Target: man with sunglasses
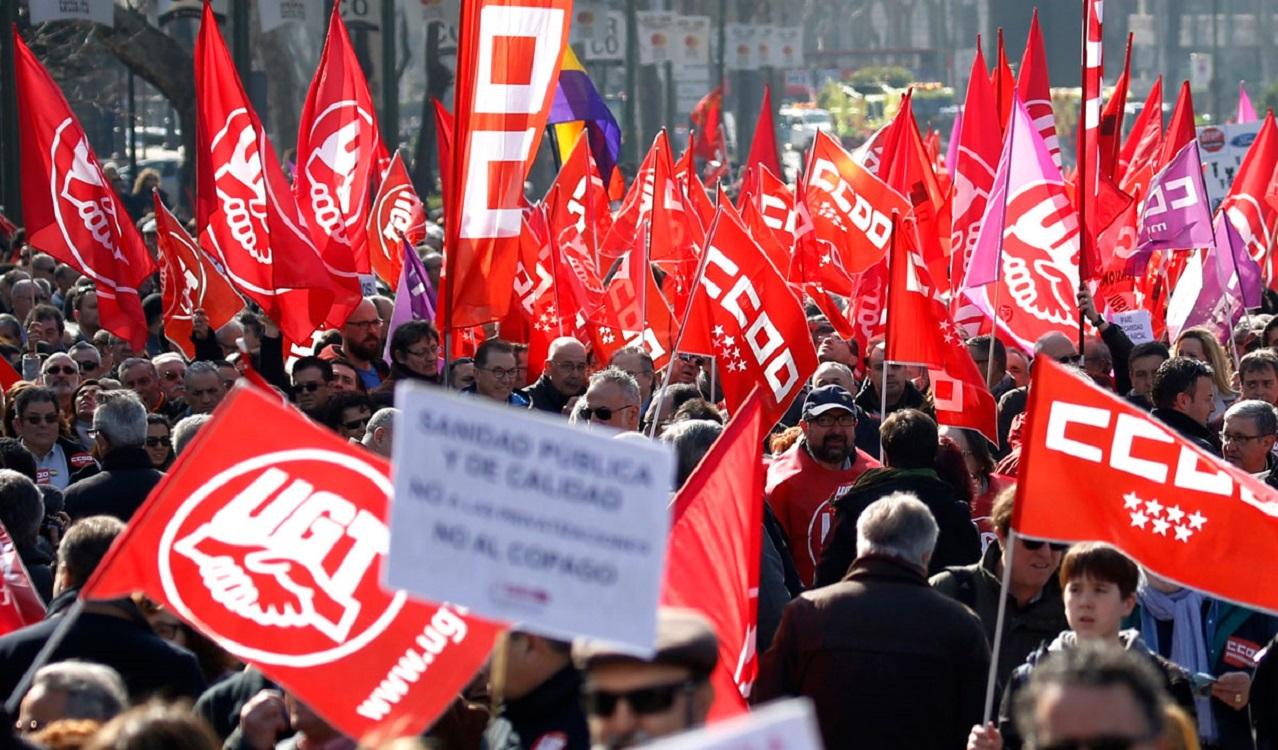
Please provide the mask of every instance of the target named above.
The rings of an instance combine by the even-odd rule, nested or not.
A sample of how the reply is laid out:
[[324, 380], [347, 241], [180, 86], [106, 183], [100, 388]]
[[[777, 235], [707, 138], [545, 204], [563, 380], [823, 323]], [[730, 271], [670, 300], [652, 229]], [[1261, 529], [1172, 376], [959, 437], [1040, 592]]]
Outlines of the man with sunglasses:
[[580, 413], [581, 419], [590, 424], [598, 424], [625, 431], [638, 431], [640, 416], [640, 389], [638, 383], [628, 374], [616, 368], [610, 367], [591, 375], [590, 384], [583, 397], [584, 404]]
[[127, 523], [155, 485], [163, 478], [163, 474], [154, 468], [145, 447], [147, 432], [147, 412], [134, 392], [122, 389], [98, 393], [98, 406], [93, 417], [96, 455], [101, 456], [101, 470], [94, 473], [95, 467], [86, 468], [77, 474], [65, 493], [65, 511], [74, 519], [95, 515], [111, 515]]
[[876, 460], [856, 447], [855, 438], [859, 412], [850, 393], [839, 385], [826, 385], [812, 389], [804, 400], [800, 425], [803, 435], [793, 446], [777, 457], [769, 467], [765, 487], [765, 497], [785, 534], [795, 566], [803, 585], [812, 585], [817, 562], [833, 521], [830, 501], [842, 488], [849, 487], [868, 470], [880, 466]]
[[321, 419], [325, 412], [331, 393], [330, 385], [333, 378], [333, 370], [330, 362], [315, 356], [306, 356], [295, 361], [292, 368], [291, 381], [293, 401], [300, 410], [313, 419]]
[[74, 407], [72, 397], [81, 380], [80, 371], [74, 360], [67, 354], [59, 352], [51, 355], [42, 363], [39, 384], [52, 390], [57, 396], [60, 409], [63, 415], [69, 418], [74, 415]]
[[713, 628], [706, 618], [691, 610], [663, 606], [658, 612], [657, 636], [653, 656], [645, 660], [606, 642], [580, 640], [573, 645], [573, 660], [584, 673], [582, 696], [593, 747], [614, 750], [636, 746], [656, 738], [674, 735], [703, 725], [713, 701], [714, 689], [709, 679], [718, 660], [718, 644]]
[[94, 345], [85, 341], [79, 341], [67, 351], [78, 367], [82, 380], [95, 379], [103, 376], [106, 371], [103, 367], [103, 362], [101, 354]]
[[970, 607], [982, 620], [988, 641], [992, 642], [995, 631], [999, 601], [1002, 594], [1001, 579], [1005, 564], [1011, 563], [1010, 580], [996, 679], [997, 685], [1002, 685], [1014, 669], [1024, 663], [1027, 656], [1043, 642], [1049, 640], [1068, 627], [1059, 583], [1056, 576], [1066, 545], [1024, 540], [1018, 536], [1010, 547], [1008, 543], [1015, 491], [1014, 487], [1004, 490], [995, 500], [990, 517], [998, 544], [989, 544], [980, 562], [972, 565], [948, 567], [930, 579], [932, 588]]
[[803, 696], [812, 700], [826, 748], [911, 748], [945, 750], [961, 747], [973, 723], [980, 720], [990, 655], [981, 622], [969, 609], [928, 587], [926, 573], [938, 536], [938, 524], [929, 508], [909, 492], [897, 492], [871, 503], [856, 521], [856, 560], [838, 583], [803, 593], [788, 604], [770, 648], [763, 654], [752, 698], [760, 703], [786, 696]]
[[156, 370], [160, 388], [167, 404], [174, 404], [185, 399], [185, 377], [187, 369], [187, 365], [182, 356], [176, 352], [166, 352], [153, 358], [152, 362]]
[[36, 481], [41, 484], [49, 484], [62, 491], [71, 484], [72, 474], [96, 462], [82, 445], [62, 435], [61, 429], [63, 422], [57, 395], [52, 389], [37, 386], [24, 389], [15, 398], [13, 428], [22, 445], [35, 457], [37, 468]]
[[530, 403], [530, 408], [562, 415], [569, 401], [585, 391], [588, 361], [585, 346], [575, 338], [566, 336], [555, 339], [550, 343], [543, 371], [538, 380], [520, 392]]

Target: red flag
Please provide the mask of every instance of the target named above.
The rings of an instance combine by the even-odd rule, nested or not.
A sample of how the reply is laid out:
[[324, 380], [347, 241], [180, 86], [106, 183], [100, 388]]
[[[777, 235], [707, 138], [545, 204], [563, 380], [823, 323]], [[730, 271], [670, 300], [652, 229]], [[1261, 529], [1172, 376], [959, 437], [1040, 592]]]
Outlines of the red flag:
[[1137, 201], [1141, 198], [1157, 166], [1155, 162], [1161, 152], [1163, 140], [1162, 121], [1162, 80], [1160, 76], [1155, 82], [1119, 154], [1117, 171], [1121, 187]]
[[0, 390], [7, 392], [10, 387], [16, 383], [22, 381], [21, 375], [9, 362], [7, 358], [0, 357]]
[[205, 4], [203, 17], [195, 49], [197, 109], [197, 168], [196, 211], [202, 247], [211, 252], [234, 285], [276, 321], [290, 341], [308, 341], [312, 332], [333, 314], [334, 308], [350, 309], [359, 302], [361, 290], [356, 275], [326, 265], [310, 237], [273, 149], [237, 75], [209, 4]]
[[196, 310], [203, 310], [207, 316], [211, 330], [216, 331], [234, 318], [244, 307], [243, 301], [223, 274], [207, 257], [156, 194], [154, 200], [163, 302], [164, 332], [169, 341], [180, 349], [188, 359], [195, 359], [195, 346], [191, 339], [193, 316]]
[[35, 588], [13, 542], [6, 529], [0, 523], [0, 636], [43, 620], [45, 615], [45, 605]]
[[1079, 274], [1084, 281], [1100, 277], [1102, 268], [1097, 247], [1097, 238], [1107, 224], [1103, 223], [1099, 205], [1101, 197], [1102, 183], [1100, 171], [1100, 121], [1102, 105], [1103, 40], [1102, 31], [1102, 18], [1103, 0], [1083, 0], [1084, 14], [1082, 91], [1082, 111], [1078, 131], [1078, 159], [1077, 200], [1081, 237], [1079, 261]]
[[909, 211], [910, 204], [883, 180], [859, 165], [826, 133], [818, 132], [813, 141], [801, 194], [811, 219], [813, 237], [822, 248], [837, 253], [844, 268], [851, 274], [859, 273], [876, 264], [886, 253], [891, 239], [893, 211], [903, 216]]
[[141, 237], [104, 174], [81, 126], [56, 84], [16, 32], [13, 32], [17, 109], [21, 139], [21, 171], [23, 215], [28, 242], [93, 280], [98, 296], [102, 326], [130, 343], [133, 350], [143, 350], [147, 336], [146, 318], [137, 289], [156, 268]]
[[1190, 86], [1187, 81], [1182, 84], [1163, 142], [1163, 147], [1157, 165], [1157, 170], [1165, 167], [1185, 145], [1196, 139], [1195, 117]]
[[1278, 613], [1278, 577], [1245, 574], [1266, 566], [1278, 544], [1278, 494], [1262, 481], [1200, 450], [1142, 410], [1051, 361], [1035, 361], [1012, 527], [1026, 537], [1066, 542], [1097, 540], [1114, 544], [1156, 575], [1244, 606]]
[[962, 333], [954, 323], [937, 287], [914, 245], [913, 232], [907, 220], [897, 233], [892, 258], [887, 329], [887, 360], [928, 367], [937, 420], [940, 424], [971, 429], [981, 433], [993, 444], [998, 444], [996, 403], [965, 345]]
[[398, 151], [396, 151], [379, 189], [368, 216], [368, 225], [366, 229], [367, 245], [372, 271], [391, 287], [396, 286], [402, 271], [404, 243], [415, 244], [425, 237], [425, 209], [414, 188]]
[[1002, 147], [996, 95], [986, 76], [985, 63], [978, 45], [970, 74], [960, 130], [957, 163], [951, 166], [954, 172], [954, 188], [951, 198], [951, 264], [950, 273], [951, 289], [960, 286], [978, 238], [981, 221], [995, 181], [995, 173]]
[[778, 270], [787, 270], [791, 268], [794, 247], [797, 216], [794, 197], [789, 188], [764, 167], [760, 166], [757, 171], [755, 181], [761, 186], [750, 199], [742, 204], [740, 212], [744, 223], [752, 237], [757, 241]]
[[1278, 131], [1272, 111], [1266, 114], [1260, 130], [1245, 156], [1228, 194], [1219, 208], [1231, 221], [1247, 248], [1248, 253], [1260, 264], [1267, 285], [1272, 289], [1278, 289], [1278, 259], [1273, 252], [1275, 233], [1278, 229], [1278, 207], [1266, 200], [1278, 174]]
[[1123, 70], [1115, 86], [1114, 92], [1106, 102], [1101, 118], [1099, 142], [1101, 178], [1117, 183], [1121, 176], [1118, 167], [1125, 111], [1129, 89], [1133, 35], [1128, 34]]
[[893, 135], [885, 146], [882, 166], [879, 174], [889, 186], [908, 201], [917, 222], [922, 255], [935, 279], [947, 280], [950, 250], [951, 218], [943, 209], [947, 202], [928, 157], [912, 111], [912, 97], [907, 93], [892, 127]]
[[1017, 81], [1017, 89], [1034, 123], [1058, 168], [1062, 165], [1060, 144], [1056, 133], [1054, 113], [1052, 105], [1048, 65], [1039, 21], [1037, 7], [1033, 12], [1025, 49], [1020, 64]]
[[722, 108], [723, 88], [721, 84], [705, 96], [695, 105], [690, 115], [694, 133], [694, 140], [690, 146], [693, 156], [708, 162], [717, 161], [722, 164], [726, 163], [726, 144], [722, 121]]
[[672, 502], [672, 520], [662, 604], [697, 609], [714, 624], [719, 644], [719, 660], [712, 678], [716, 696], [708, 719], [712, 722], [743, 713], [757, 671], [756, 632], [765, 471], [762, 459], [762, 440], [769, 427], [758, 390], [748, 397]]
[[379, 582], [389, 537], [386, 525], [391, 492], [390, 463], [341, 439], [255, 388], [238, 388], [219, 406], [215, 415], [148, 498], [81, 592], [86, 599], [110, 598], [142, 590], [237, 657], [250, 663], [308, 704], [338, 730], [355, 738], [384, 729], [397, 735], [417, 733], [443, 711], [484, 662], [499, 630], [497, 625], [465, 616], [464, 609], [409, 599], [405, 592], [384, 590]]
[[742, 405], [755, 386], [759, 387], [768, 426], [783, 414], [817, 364], [803, 308], [778, 271], [746, 231], [730, 202], [720, 195], [720, 214], [709, 237], [698, 282], [689, 305], [691, 309], [679, 346], [679, 350], [715, 354], [724, 396], [730, 412]]
[[1016, 89], [1016, 83], [1007, 58], [1003, 30], [1001, 26], [997, 31], [997, 61], [991, 74], [990, 83], [995, 94], [1002, 130], [1006, 131], [1010, 119], [1013, 103], [1013, 93]]
[[452, 174], [452, 157], [455, 127], [454, 117], [438, 99], [432, 99], [434, 117], [436, 128], [435, 130], [443, 204], [447, 205], [451, 202], [453, 195], [450, 182]]
[[[313, 78], [301, 114], [297, 144], [297, 167], [293, 190], [301, 214], [322, 257], [331, 267], [363, 274], [371, 273], [367, 236], [371, 185], [389, 155], [379, 132], [372, 96], [341, 17], [339, 3], [334, 5], [317, 72]], [[397, 278], [387, 280], [393, 287]]]
[[571, 0], [475, 0], [463, 4], [459, 28], [454, 139], [451, 160], [451, 205], [446, 205], [446, 272], [443, 294], [449, 328], [468, 328], [500, 320], [508, 311], [521, 229], [524, 178], [536, 154], [548, 118], [571, 18]]
[[[770, 87], [765, 85], [761, 101], [759, 113], [746, 163], [747, 167], [746, 179], [753, 185], [757, 177], [757, 171], [761, 168], [766, 168], [776, 175], [783, 174], [778, 153]], [[746, 187], [742, 186], [742, 191], [746, 192]]]

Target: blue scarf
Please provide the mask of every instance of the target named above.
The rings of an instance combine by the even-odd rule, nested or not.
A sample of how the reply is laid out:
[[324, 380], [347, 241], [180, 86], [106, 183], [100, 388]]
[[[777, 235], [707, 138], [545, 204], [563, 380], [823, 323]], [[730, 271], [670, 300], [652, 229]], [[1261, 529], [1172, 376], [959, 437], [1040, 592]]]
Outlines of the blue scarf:
[[[1159, 591], [1143, 580], [1136, 594], [1141, 607], [1141, 631], [1143, 638], [1154, 653], [1163, 653], [1159, 643], [1157, 622], [1172, 621], [1172, 640], [1169, 651], [1170, 660], [1193, 673], [1212, 673], [1212, 666], [1207, 651], [1205, 631], [1202, 620], [1203, 595], [1183, 588], [1171, 593]], [[1194, 697], [1200, 736], [1207, 741], [1215, 741], [1217, 734], [1210, 697]]]

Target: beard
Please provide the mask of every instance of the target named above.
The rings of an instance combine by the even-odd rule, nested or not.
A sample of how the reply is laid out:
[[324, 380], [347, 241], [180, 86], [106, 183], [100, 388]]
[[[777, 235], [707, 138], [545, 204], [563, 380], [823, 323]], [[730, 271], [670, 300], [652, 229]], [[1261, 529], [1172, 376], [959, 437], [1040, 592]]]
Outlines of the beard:
[[348, 342], [346, 346], [350, 353], [363, 360], [370, 361], [380, 358], [382, 351], [378, 337], [374, 336], [370, 336], [365, 338], [357, 340], [353, 339]]
[[812, 445], [812, 453], [818, 459], [827, 463], [841, 463], [849, 457], [854, 449], [854, 443], [843, 435], [826, 435], [818, 445]]

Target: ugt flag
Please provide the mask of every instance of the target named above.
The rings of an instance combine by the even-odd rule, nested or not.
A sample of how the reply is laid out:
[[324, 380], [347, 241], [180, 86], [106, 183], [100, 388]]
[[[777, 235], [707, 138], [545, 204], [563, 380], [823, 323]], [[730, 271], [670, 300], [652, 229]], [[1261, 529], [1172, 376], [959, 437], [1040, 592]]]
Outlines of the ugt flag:
[[387, 461], [342, 440], [271, 397], [253, 388], [238, 388], [226, 400], [135, 515], [80, 594], [87, 599], [114, 598], [140, 589], [231, 653], [249, 663], [299, 697], [341, 732], [357, 739], [373, 732], [409, 734], [421, 731], [444, 710], [487, 658], [500, 627], [468, 616], [462, 608], [410, 600], [404, 592], [381, 587], [381, 569], [388, 547], [388, 503], [393, 489]]

